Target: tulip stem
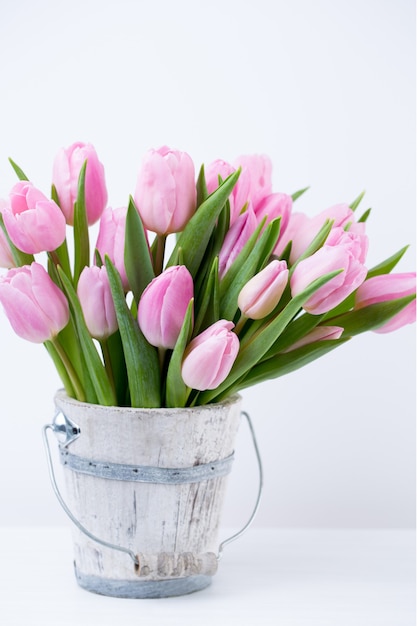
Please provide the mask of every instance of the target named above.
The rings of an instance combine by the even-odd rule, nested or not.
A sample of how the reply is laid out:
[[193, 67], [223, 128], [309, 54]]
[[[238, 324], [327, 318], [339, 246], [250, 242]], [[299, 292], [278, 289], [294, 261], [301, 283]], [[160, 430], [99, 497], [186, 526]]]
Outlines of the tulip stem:
[[57, 337], [53, 337], [51, 341], [63, 364], [67, 372], [69, 378], [74, 389], [76, 395], [76, 399], [80, 401], [85, 402], [86, 400], [84, 390], [77, 374], [62, 345], [58, 341]]
[[110, 353], [107, 339], [100, 339], [100, 345], [102, 350], [105, 368], [109, 379], [110, 384], [115, 394], [116, 394], [115, 385], [114, 375]]
[[240, 318], [236, 324], [234, 330], [235, 334], [239, 336], [240, 333], [246, 323], [248, 319], [243, 313], [242, 313]]
[[156, 276], [162, 273], [165, 253], [165, 248], [167, 235], [162, 235], [156, 234], [156, 247], [154, 260], [155, 268], [155, 274]]

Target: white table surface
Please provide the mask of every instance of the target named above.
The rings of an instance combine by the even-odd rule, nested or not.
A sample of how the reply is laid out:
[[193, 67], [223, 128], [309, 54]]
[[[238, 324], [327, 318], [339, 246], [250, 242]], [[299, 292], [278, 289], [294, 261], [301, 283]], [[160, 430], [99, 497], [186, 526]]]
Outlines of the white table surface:
[[187, 596], [156, 600], [128, 600], [99, 596], [80, 589], [76, 584], [72, 568], [71, 534], [68, 528], [4, 528], [0, 529], [1, 576], [0, 581], [0, 623], [4, 626], [108, 626], [141, 625], [206, 626], [210, 625], [299, 626], [415, 626], [415, 533], [411, 530], [292, 530], [252, 528], [240, 540], [226, 548], [218, 572], [209, 588]]

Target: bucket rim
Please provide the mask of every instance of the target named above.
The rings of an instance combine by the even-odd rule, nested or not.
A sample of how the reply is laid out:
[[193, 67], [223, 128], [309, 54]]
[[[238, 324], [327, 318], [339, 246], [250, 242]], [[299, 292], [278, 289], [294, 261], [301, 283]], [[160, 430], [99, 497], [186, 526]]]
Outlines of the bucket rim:
[[200, 411], [209, 412], [217, 409], [220, 407], [224, 407], [237, 405], [242, 400], [242, 396], [236, 393], [219, 402], [193, 406], [194, 407], [174, 407], [170, 408], [166, 407], [151, 408], [122, 406], [113, 405], [109, 406], [80, 401], [68, 395], [64, 388], [57, 390], [54, 396], [55, 403], [59, 402], [76, 407], [84, 407], [111, 413], [136, 414], [139, 412], [142, 414], [167, 414], [190, 413]]

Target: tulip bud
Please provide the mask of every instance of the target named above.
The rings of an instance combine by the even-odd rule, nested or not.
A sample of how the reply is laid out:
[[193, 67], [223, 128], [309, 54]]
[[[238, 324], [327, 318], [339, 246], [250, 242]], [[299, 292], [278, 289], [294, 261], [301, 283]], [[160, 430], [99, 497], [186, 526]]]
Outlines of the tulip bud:
[[177, 232], [182, 230], [195, 212], [196, 204], [195, 172], [192, 160], [187, 153], [172, 150], [164, 146], [157, 150], [150, 150], [145, 156], [138, 177], [135, 194], [135, 202], [145, 227], [149, 230], [161, 235]]
[[257, 227], [257, 223], [255, 214], [250, 206], [244, 213], [238, 217], [225, 236], [222, 247], [219, 254], [219, 277], [222, 278], [239, 254], [246, 243]]
[[139, 302], [138, 311], [138, 321], [140, 329], [149, 343], [155, 346], [167, 349], [173, 349], [176, 343], [181, 330], [189, 303], [193, 296], [193, 280], [191, 274], [185, 266], [171, 266], [153, 280], [145, 289]]
[[239, 351], [239, 340], [236, 334], [230, 330], [234, 327], [232, 322], [225, 320], [219, 320], [193, 339], [185, 350], [182, 366], [182, 378], [187, 386], [202, 391], [216, 388], [227, 378]]
[[101, 267], [93, 266], [84, 268], [79, 278], [77, 289], [77, 293], [81, 306], [86, 324], [91, 336], [97, 339], [104, 339], [108, 337], [116, 331], [118, 327], [117, 319], [106, 267]]
[[363, 254], [363, 245], [359, 242], [354, 240], [353, 232], [347, 239], [348, 243], [341, 243], [335, 246], [325, 245], [309, 257], [299, 262], [295, 268], [290, 281], [292, 295], [296, 296], [303, 291], [315, 280], [335, 270], [344, 270], [327, 282], [314, 293], [302, 307], [311, 314], [321, 314], [329, 311], [339, 304], [362, 284], [366, 277], [367, 271], [361, 261]]
[[267, 265], [264, 269], [250, 279], [242, 289], [239, 294], [238, 299], [238, 305], [245, 317], [252, 319], [262, 319], [274, 310], [280, 299], [287, 285], [289, 272], [285, 261], [280, 261], [274, 260]]
[[342, 334], [344, 329], [342, 327], [332, 326], [318, 326], [315, 328], [293, 344], [288, 348], [281, 352], [286, 353], [307, 345], [317, 342], [327, 340], [334, 340], [339, 339]]
[[67, 301], [63, 293], [52, 280], [41, 264], [33, 263], [29, 266], [25, 266], [10, 270], [6, 275], [0, 278], [0, 301], [11, 324], [17, 335], [31, 342], [40, 343], [53, 339], [67, 324], [69, 320], [69, 309]]
[[107, 203], [107, 193], [104, 170], [103, 166], [98, 159], [97, 153], [92, 145], [79, 142], [73, 144], [67, 148], [62, 148], [56, 156], [54, 162], [52, 179], [58, 194], [60, 205], [68, 224], [73, 224], [74, 214], [74, 204], [77, 198], [79, 177], [82, 166], [87, 161], [85, 180], [85, 204], [88, 224], [92, 225], [99, 219]]
[[[416, 273], [403, 273], [401, 274], [391, 274], [375, 276], [368, 279], [360, 286], [355, 295], [355, 309], [360, 309], [376, 303], [389, 301], [416, 293]], [[414, 323], [416, 319], [416, 301], [413, 300], [387, 322], [374, 331], [380, 333], [385, 333], [393, 331], [407, 324]]]
[[63, 243], [66, 235], [66, 227], [64, 215], [56, 203], [48, 198], [28, 181], [18, 181], [11, 190], [9, 203], [2, 211], [5, 226], [12, 243], [20, 250], [28, 254], [34, 254], [45, 251], [53, 251]]
[[103, 260], [106, 254], [119, 272], [125, 292], [129, 291], [129, 286], [125, 268], [124, 257], [125, 241], [126, 219], [127, 209], [123, 207], [115, 209], [106, 208], [101, 217], [96, 247]]

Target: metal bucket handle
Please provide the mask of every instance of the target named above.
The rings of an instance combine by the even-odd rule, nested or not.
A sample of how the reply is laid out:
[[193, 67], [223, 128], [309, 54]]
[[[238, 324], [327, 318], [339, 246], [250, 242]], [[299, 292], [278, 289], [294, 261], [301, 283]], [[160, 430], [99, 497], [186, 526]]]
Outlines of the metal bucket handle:
[[[44, 426], [42, 431], [47, 460], [49, 474], [53, 490], [60, 504], [64, 511], [77, 528], [88, 537], [94, 541], [108, 548], [128, 554], [132, 560], [138, 573], [145, 568], [144, 567], [142, 560], [143, 555], [137, 555], [130, 549], [111, 543], [96, 536], [86, 529], [74, 515], [68, 507], [60, 492], [56, 479], [52, 457], [47, 434], [50, 429], [60, 441], [61, 447], [67, 448], [80, 434], [80, 428], [58, 410], [55, 416], [53, 422]], [[241, 415], [245, 416], [249, 427], [257, 460], [259, 475], [259, 483], [257, 496], [254, 508], [246, 524], [237, 532], [220, 543], [217, 554], [213, 555], [217, 563], [221, 559], [225, 546], [241, 537], [251, 525], [255, 517], [259, 507], [263, 488], [263, 470], [261, 457], [255, 434], [254, 428], [248, 412], [242, 411]], [[175, 555], [167, 554], [168, 561], [171, 561], [173, 556], [181, 557], [184, 555]], [[207, 555], [199, 555], [201, 564]], [[215, 570], [212, 562], [210, 568]], [[58, 418], [63, 417], [63, 420]]]

